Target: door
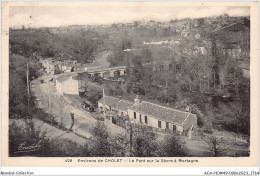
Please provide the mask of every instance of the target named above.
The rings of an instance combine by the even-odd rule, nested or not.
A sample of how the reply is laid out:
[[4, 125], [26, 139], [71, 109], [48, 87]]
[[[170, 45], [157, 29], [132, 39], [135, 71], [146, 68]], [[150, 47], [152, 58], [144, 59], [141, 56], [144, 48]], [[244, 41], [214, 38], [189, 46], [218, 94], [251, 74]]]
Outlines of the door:
[[177, 126], [173, 125], [173, 132], [176, 132], [176, 127]]

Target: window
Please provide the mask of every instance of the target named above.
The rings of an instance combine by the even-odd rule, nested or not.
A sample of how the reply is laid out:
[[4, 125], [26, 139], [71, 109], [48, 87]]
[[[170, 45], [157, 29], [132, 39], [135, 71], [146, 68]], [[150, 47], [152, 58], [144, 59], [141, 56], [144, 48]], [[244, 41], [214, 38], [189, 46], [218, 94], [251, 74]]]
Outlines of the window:
[[140, 123], [142, 123], [142, 117], [140, 113]]
[[134, 112], [134, 119], [136, 119], [136, 112]]
[[169, 124], [170, 123], [166, 122], [166, 129], [169, 129]]
[[147, 116], [145, 116], [145, 123], [147, 124], [148, 123]]
[[161, 128], [161, 121], [158, 121], [158, 128]]

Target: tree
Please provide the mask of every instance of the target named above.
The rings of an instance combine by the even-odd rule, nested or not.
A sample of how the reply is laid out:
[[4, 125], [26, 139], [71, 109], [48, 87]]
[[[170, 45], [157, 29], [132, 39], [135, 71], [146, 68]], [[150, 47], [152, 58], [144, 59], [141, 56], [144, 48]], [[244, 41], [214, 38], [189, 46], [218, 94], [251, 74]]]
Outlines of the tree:
[[135, 79], [132, 81], [140, 83], [142, 79], [143, 75], [144, 68], [142, 64], [142, 58], [140, 56], [136, 56], [133, 60], [133, 66], [134, 64], [133, 69], [133, 70], [132, 74], [133, 72], [133, 77], [131, 78]]
[[51, 125], [52, 123], [53, 125], [54, 118], [53, 120], [52, 112], [54, 105], [55, 101], [54, 100], [53, 94], [50, 93], [48, 96], [48, 110], [50, 111], [48, 115], [50, 116]]
[[138, 21], [134, 21], [134, 27], [138, 27]]
[[124, 157], [128, 155], [129, 155], [129, 146], [130, 142], [128, 137], [127, 134], [120, 134], [118, 135], [111, 140], [114, 141], [110, 143], [112, 143], [113, 155], [113, 156], [118, 157]]
[[118, 65], [117, 64], [116, 58], [114, 54], [110, 54], [107, 58], [107, 60], [110, 64], [111, 67], [114, 66]]
[[[11, 54], [10, 57], [9, 62], [10, 60], [9, 67], [9, 109], [10, 117], [11, 117], [15, 114], [22, 117], [28, 116], [30, 112], [28, 111], [27, 110], [28, 103], [27, 94], [27, 79], [26, 77], [27, 63], [29, 63], [29, 81], [30, 81], [39, 76], [39, 71], [40, 69], [39, 64], [35, 63], [38, 62], [31, 59], [33, 58], [26, 58], [22, 56], [13, 54]], [[34, 101], [35, 97], [31, 95], [30, 98], [30, 109], [35, 106]]]
[[122, 96], [124, 92], [123, 91], [120, 85], [118, 84], [117, 84], [111, 88], [110, 89], [110, 95], [113, 96]]
[[207, 135], [206, 140], [206, 141], [208, 145], [208, 149], [211, 153], [214, 156], [212, 157], [216, 157], [225, 156], [226, 155], [228, 150], [227, 141], [224, 141], [223, 138], [212, 135]]
[[133, 156], [138, 157], [149, 157], [156, 156], [157, 151], [157, 147], [158, 145], [156, 141], [156, 135], [152, 129], [146, 126], [140, 125], [135, 125], [135, 127], [133, 129]]
[[184, 148], [183, 143], [180, 138], [181, 137], [173, 133], [167, 133], [164, 138], [160, 146], [160, 156], [165, 157], [178, 157], [187, 156], [187, 155]]
[[203, 19], [205, 18], [200, 18], [197, 20], [200, 27], [201, 26], [203, 25], [205, 20]]
[[204, 119], [203, 117], [202, 122], [204, 126], [205, 127], [207, 132], [212, 132], [213, 126], [214, 121], [215, 123], [215, 110], [214, 106], [213, 106], [209, 104], [207, 104], [205, 108], [207, 114], [206, 115], [208, 116], [204, 116]]
[[151, 49], [147, 48], [143, 48], [141, 51], [141, 56], [144, 62], [152, 62], [153, 61]]
[[91, 156], [98, 157], [108, 157], [112, 155], [111, 149], [111, 145], [109, 141], [109, 136], [108, 132], [107, 127], [104, 123], [105, 122], [98, 121], [97, 122], [92, 131], [92, 133], [93, 139], [92, 137], [93, 142], [92, 146], [90, 152], [91, 150]]
[[58, 98], [57, 96], [57, 103], [60, 113], [60, 123], [59, 124], [60, 128], [64, 127], [63, 124], [63, 117], [64, 119], [63, 114], [64, 116], [63, 112], [66, 106], [66, 101], [63, 96], [59, 96]]

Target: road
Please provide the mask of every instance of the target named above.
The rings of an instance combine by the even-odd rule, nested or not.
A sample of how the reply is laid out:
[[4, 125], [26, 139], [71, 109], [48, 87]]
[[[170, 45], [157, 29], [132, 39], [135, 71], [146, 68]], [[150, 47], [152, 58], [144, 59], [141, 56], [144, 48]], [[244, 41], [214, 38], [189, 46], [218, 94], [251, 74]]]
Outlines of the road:
[[[59, 96], [54, 85], [50, 80], [56, 77], [61, 76], [61, 75], [44, 76], [36, 79], [32, 81], [31, 86], [32, 86], [32, 90], [37, 98], [39, 106], [46, 112], [49, 114], [52, 114], [57, 122], [60, 122], [62, 118], [62, 123], [68, 128], [70, 127], [71, 121], [70, 112], [74, 113], [75, 118], [75, 122], [73, 127], [73, 131], [78, 134], [82, 135], [87, 138], [89, 139], [92, 137], [91, 132], [93, 127], [96, 123], [97, 121], [92, 115], [92, 114], [82, 109], [77, 108], [73, 106], [67, 102], [64, 103], [64, 107], [60, 108]], [[120, 134], [125, 133], [125, 130], [122, 128], [113, 124], [109, 121], [105, 119], [105, 124], [107, 125], [109, 133], [113, 136]], [[41, 83], [41, 80], [44, 80], [44, 83]], [[70, 75], [72, 74], [67, 74]], [[49, 106], [48, 104], [49, 101]]]

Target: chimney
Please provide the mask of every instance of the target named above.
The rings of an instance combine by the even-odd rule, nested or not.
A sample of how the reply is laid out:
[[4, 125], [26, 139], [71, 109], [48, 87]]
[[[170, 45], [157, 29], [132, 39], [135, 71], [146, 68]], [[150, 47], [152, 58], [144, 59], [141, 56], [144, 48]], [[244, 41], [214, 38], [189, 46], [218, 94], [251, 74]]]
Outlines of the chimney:
[[140, 102], [140, 101], [138, 94], [134, 100], [134, 105], [138, 105]]

